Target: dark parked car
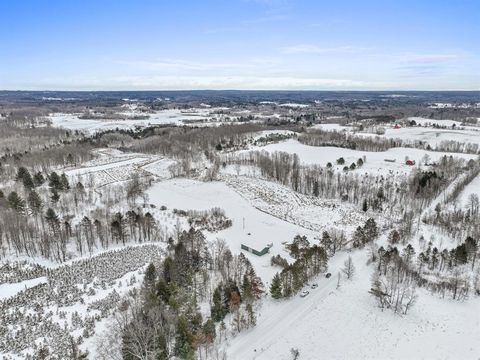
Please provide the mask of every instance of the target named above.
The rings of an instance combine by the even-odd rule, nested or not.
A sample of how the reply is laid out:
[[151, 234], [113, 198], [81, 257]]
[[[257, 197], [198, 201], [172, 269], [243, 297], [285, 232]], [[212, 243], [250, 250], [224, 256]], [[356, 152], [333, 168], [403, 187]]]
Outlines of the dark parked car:
[[325, 277], [328, 278], [332, 277], [331, 276], [331, 273], [326, 273]]

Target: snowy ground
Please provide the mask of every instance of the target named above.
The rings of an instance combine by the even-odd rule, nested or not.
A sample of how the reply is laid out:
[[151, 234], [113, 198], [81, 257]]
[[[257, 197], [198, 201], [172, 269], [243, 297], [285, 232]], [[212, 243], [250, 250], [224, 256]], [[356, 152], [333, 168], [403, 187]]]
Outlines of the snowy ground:
[[330, 123], [326, 124], [317, 124], [312, 126], [312, 128], [316, 129], [320, 129], [324, 131], [335, 131], [340, 132], [345, 131], [349, 132], [354, 128], [347, 126], [343, 126], [339, 124], [333, 123]]
[[[401, 139], [407, 142], [422, 141], [434, 147], [438, 146], [442, 141], [455, 141], [465, 143], [480, 144], [480, 127], [474, 126], [462, 126], [462, 122], [451, 120], [440, 120], [415, 117], [408, 117], [409, 121], [414, 120], [419, 126], [403, 126], [397, 129], [390, 124], [386, 125], [380, 125], [377, 127], [385, 130], [385, 135], [377, 135], [374, 129], [366, 129], [372, 132], [355, 132], [355, 135], [362, 136], [377, 136], [394, 139]], [[337, 124], [317, 124], [312, 127], [326, 131], [333, 131], [353, 133], [355, 128], [351, 126], [344, 126]], [[435, 128], [434, 126], [446, 127], [444, 128]]]
[[282, 103], [278, 105], [278, 106], [290, 108], [306, 108], [310, 106], [311, 105], [306, 104], [296, 103]]
[[80, 166], [72, 168], [63, 169], [63, 171], [73, 182], [81, 181], [85, 186], [98, 187], [127, 180], [132, 178], [136, 173], [140, 176], [152, 175], [157, 178], [162, 179], [166, 179], [171, 177], [170, 167], [176, 164], [176, 161], [158, 156], [153, 155], [130, 153], [124, 153], [120, 151], [110, 151], [110, 149], [98, 149], [97, 153], [99, 157]]
[[119, 119], [115, 120], [91, 119], [79, 119], [80, 114], [71, 114], [59, 113], [51, 114], [48, 118], [51, 122], [53, 126], [74, 130], [85, 131], [90, 133], [94, 133], [99, 131], [111, 129], [132, 129], [136, 127], [144, 127], [152, 125], [180, 125], [198, 122], [204, 122], [209, 120], [216, 121], [222, 121], [224, 116], [215, 112], [219, 110], [225, 110], [222, 108], [198, 108], [186, 110], [176, 109], [163, 110], [150, 113], [144, 113], [138, 114], [133, 111], [126, 111], [119, 114], [125, 117], [132, 117], [136, 115], [147, 115], [148, 119]]
[[227, 348], [228, 359], [233, 360], [254, 359], [258, 360], [269, 359], [287, 360], [292, 359], [290, 349], [295, 348], [299, 350], [301, 359], [311, 360], [320, 359], [478, 359], [478, 351], [480, 320], [479, 316], [471, 316], [480, 312], [480, 299], [474, 299], [465, 303], [437, 298], [423, 291], [419, 295], [418, 302], [406, 316], [396, 315], [388, 311], [383, 312], [376, 307], [375, 300], [369, 293], [371, 268], [365, 265], [367, 258], [366, 250], [351, 253], [357, 272], [356, 276], [350, 281], [341, 279], [340, 289], [336, 289], [337, 276], [347, 256], [346, 252], [338, 255], [330, 261], [329, 270], [333, 276], [329, 279], [318, 276], [318, 289], [309, 289], [310, 293], [306, 298], [296, 297], [290, 300], [275, 301], [269, 298], [265, 299], [258, 318], [257, 326], [240, 334], [229, 341]]
[[223, 181], [227, 184], [257, 209], [283, 220], [294, 224], [299, 225], [305, 229], [312, 230], [319, 236], [324, 231], [333, 227], [344, 230], [348, 234], [352, 232], [360, 223], [364, 223], [367, 218], [365, 214], [359, 213], [354, 205], [334, 200], [326, 200], [297, 193], [288, 187], [268, 181], [246, 176], [225, 176]]
[[393, 129], [391, 128], [387, 129], [384, 136], [388, 138], [398, 138], [407, 141], [422, 141], [429, 144], [434, 147], [441, 143], [443, 141], [456, 141], [464, 143], [469, 143], [480, 144], [480, 133], [475, 129], [454, 130], [450, 129], [439, 129], [419, 127], [404, 127], [399, 129]]
[[46, 276], [37, 278], [15, 283], [6, 283], [0, 284], [0, 300], [3, 300], [7, 298], [15, 296], [19, 292], [43, 283], [47, 282]]
[[[310, 293], [306, 298], [295, 297], [291, 299], [278, 301], [265, 297], [257, 311], [257, 326], [229, 339], [225, 345], [228, 360], [257, 359], [291, 359], [290, 348], [299, 349], [301, 359], [409, 359], [414, 358], [477, 359], [480, 323], [480, 318], [471, 315], [480, 312], [480, 299], [472, 299], [466, 302], [458, 302], [437, 298], [420, 289], [418, 302], [407, 316], [395, 315], [388, 311], [383, 312], [376, 307], [375, 300], [368, 292], [372, 267], [366, 265], [368, 249], [346, 253], [339, 253], [329, 261], [329, 271], [333, 274], [330, 279], [320, 276], [315, 280], [319, 286], [315, 289], [309, 289]], [[285, 217], [287, 221], [271, 213], [290, 209], [305, 210], [305, 214], [299, 217], [306, 221], [317, 218], [325, 224], [343, 226], [334, 222], [338, 213], [340, 220], [352, 216], [327, 207], [324, 214], [320, 203], [315, 203], [279, 185], [247, 177], [232, 179], [227, 177], [223, 182], [202, 182], [185, 179], [172, 179], [156, 183], [149, 191], [150, 202], [158, 207], [165, 205], [170, 208], [205, 210], [217, 206], [224, 209], [227, 216], [233, 220], [233, 226], [217, 233], [206, 233], [208, 241], [213, 241], [217, 238], [224, 238], [234, 254], [240, 252], [241, 242], [260, 247], [273, 242], [271, 254], [261, 257], [245, 253], [268, 288], [271, 277], [281, 269], [270, 266], [270, 255], [280, 254], [288, 258], [282, 243], [291, 241], [296, 234], [305, 234], [312, 241], [319, 233], [292, 223], [297, 220], [291, 215]], [[340, 270], [346, 257], [351, 254], [358, 273], [351, 282], [343, 279], [337, 290], [337, 274]], [[120, 296], [130, 288], [127, 283], [132, 276], [141, 277], [141, 270], [124, 274], [116, 283], [125, 285], [114, 287]], [[97, 333], [106, 330], [108, 319], [103, 319], [95, 325]], [[76, 306], [61, 309], [68, 312], [67, 320], [73, 311], [85, 311], [86, 307]], [[94, 338], [88, 338], [82, 346], [83, 349], [94, 349]], [[87, 301], [103, 298], [113, 289], [109, 288]], [[156, 214], [171, 212], [155, 210]], [[354, 223], [361, 223], [363, 219], [355, 219]]]
[[248, 257], [263, 280], [268, 281], [278, 269], [270, 267], [270, 256], [278, 254], [289, 259], [283, 243], [292, 241], [296, 234], [304, 235], [315, 244], [322, 231], [334, 228], [345, 231], [348, 237], [358, 225], [366, 222], [367, 216], [356, 211], [354, 206], [336, 201], [324, 200], [299, 194], [286, 187], [271, 182], [243, 176], [226, 176], [222, 182], [203, 182], [185, 179], [173, 179], [157, 183], [148, 191], [149, 201], [158, 208], [164, 205], [168, 208], [203, 210], [219, 207], [225, 210], [226, 216], [233, 221], [232, 227], [215, 233], [206, 233], [207, 239], [213, 241], [217, 238], [224, 238], [233, 253], [240, 253], [241, 243], [260, 249], [272, 242], [271, 254], [262, 257], [258, 257], [246, 252], [243, 253]]
[[[290, 139], [286, 141], [253, 149], [260, 150], [272, 153], [278, 151], [286, 152], [292, 154], [298, 154], [301, 162], [305, 164], [317, 164], [325, 167], [329, 161], [335, 166], [337, 158], [343, 157], [346, 165], [336, 166], [340, 170], [361, 158], [366, 157], [366, 161], [362, 167], [355, 170], [356, 172], [388, 175], [395, 174], [410, 174], [412, 167], [405, 165], [406, 158], [414, 160], [418, 167], [427, 154], [431, 162], [435, 162], [445, 155], [464, 158], [463, 159], [476, 159], [476, 155], [437, 152], [411, 148], [393, 148], [386, 151], [376, 152], [370, 152], [334, 147], [320, 147], [305, 145], [294, 139]], [[385, 159], [395, 160], [395, 162], [387, 162]]]
[[[480, 128], [476, 126], [462, 126], [461, 122], [453, 120], [440, 120], [415, 117], [409, 117], [409, 121], [414, 120], [418, 126], [403, 126], [397, 129], [392, 126], [379, 126], [385, 129], [385, 134], [381, 136], [394, 139], [398, 138], [407, 142], [420, 141], [429, 144], [433, 147], [438, 146], [441, 142], [450, 141], [455, 141], [465, 143], [480, 144]], [[360, 133], [356, 135], [370, 136], [377, 134]]]
[[[229, 360], [258, 359], [291, 359], [290, 348], [298, 348], [301, 359], [448, 359], [478, 359], [480, 335], [480, 299], [473, 297], [464, 303], [439, 298], [420, 289], [418, 302], [406, 317], [377, 309], [374, 298], [368, 292], [373, 268], [366, 265], [368, 249], [348, 253], [342, 252], [329, 260], [330, 280], [320, 275], [315, 281], [320, 285], [305, 298], [295, 297], [289, 300], [275, 301], [269, 297], [263, 299], [258, 312], [257, 326], [229, 339], [225, 346]], [[154, 205], [150, 210], [165, 234], [174, 232], [177, 224], [186, 226], [186, 221], [173, 214], [172, 209], [203, 210], [220, 207], [233, 222], [232, 227], [216, 232], [205, 232], [208, 241], [212, 242], [219, 238], [225, 239], [233, 253], [241, 253], [241, 243], [260, 249], [269, 244], [273, 244], [270, 254], [260, 257], [244, 252], [268, 289], [271, 278], [280, 268], [270, 266], [270, 256], [278, 254], [290, 258], [283, 245], [298, 234], [305, 235], [314, 244], [322, 231], [332, 228], [344, 230], [348, 237], [355, 227], [364, 223], [367, 217], [348, 204], [315, 198], [296, 193], [289, 188], [259, 178], [259, 173], [254, 167], [230, 165], [221, 170], [220, 181], [204, 182], [182, 178], [171, 178], [169, 167], [174, 164], [174, 160], [143, 154], [129, 154], [109, 149], [100, 149], [98, 158], [77, 168], [64, 169], [70, 178], [93, 177], [92, 183], [96, 187], [125, 180], [137, 172], [144, 172], [160, 179], [148, 191], [148, 202]], [[338, 170], [344, 167], [335, 165], [336, 159], [344, 157], [347, 166], [365, 156], [366, 161], [362, 168], [355, 170], [358, 174], [408, 175], [412, 168], [404, 165], [406, 156], [420, 164], [425, 155], [429, 156], [429, 162], [435, 162], [445, 153], [406, 148], [396, 148], [383, 152], [369, 152], [331, 147], [316, 147], [304, 145], [293, 139], [252, 149], [271, 152], [280, 151], [298, 154], [302, 163], [325, 165], [330, 161]], [[61, 307], [67, 314], [67, 325], [72, 326], [70, 319], [72, 312], [98, 314], [97, 310], [88, 310], [88, 305], [97, 300], [104, 299], [115, 290], [120, 296], [138, 285], [143, 273], [144, 264], [141, 260], [134, 271], [122, 271], [104, 289], [91, 279], [85, 282], [85, 288], [95, 287], [96, 295], [84, 296], [86, 303]], [[0, 284], [0, 300], [17, 295], [23, 290], [45, 283], [45, 276], [12, 284]], [[343, 280], [337, 289], [337, 276], [347, 255], [352, 255], [357, 272], [352, 281]], [[480, 192], [480, 177], [476, 177], [459, 196], [459, 203], [464, 204], [469, 194]], [[109, 314], [96, 323], [97, 334], [108, 327]], [[436, 230], [423, 225], [420, 230], [427, 240]], [[82, 344], [82, 349], [93, 349], [95, 337], [91, 337]], [[466, 159], [476, 158], [474, 155], [451, 154]], [[263, 132], [254, 135], [260, 137], [277, 132]], [[435, 244], [449, 240], [437, 236]], [[426, 128], [414, 128], [417, 135]], [[381, 233], [381, 238], [385, 241], [386, 234]], [[394, 158], [396, 162], [384, 162]], [[55, 318], [60, 324], [65, 321]]]
[[[241, 244], [245, 243], [261, 249], [269, 243], [273, 243], [271, 255], [280, 254], [285, 257], [289, 257], [282, 244], [284, 242], [290, 242], [296, 234], [306, 235], [312, 240], [315, 233], [299, 226], [281, 220], [255, 208], [235, 191], [224, 183], [220, 182], [210, 182], [206, 183], [187, 179], [172, 179], [155, 184], [148, 192], [150, 202], [159, 207], [164, 205], [170, 208], [201, 210], [207, 210], [213, 207], [219, 207], [225, 210], [226, 216], [234, 221], [232, 227], [212, 234], [206, 233], [207, 239], [213, 241], [217, 238], [225, 239], [232, 252], [239, 253]], [[270, 266], [270, 255], [258, 257], [249, 253], [245, 253], [254, 266], [261, 279], [269, 280], [277, 270]]]
[[459, 195], [457, 199], [458, 206], [463, 209], [465, 209], [466, 208], [468, 203], [468, 199], [471, 194], [476, 194], [480, 196], [480, 176], [478, 176], [473, 180], [471, 181]]
[[436, 125], [436, 126], [449, 127], [456, 126], [454, 127], [461, 126], [462, 122], [453, 120], [443, 120], [431, 119], [419, 117], [409, 117], [408, 120], [411, 121], [415, 121], [417, 125], [426, 126], [428, 127]]

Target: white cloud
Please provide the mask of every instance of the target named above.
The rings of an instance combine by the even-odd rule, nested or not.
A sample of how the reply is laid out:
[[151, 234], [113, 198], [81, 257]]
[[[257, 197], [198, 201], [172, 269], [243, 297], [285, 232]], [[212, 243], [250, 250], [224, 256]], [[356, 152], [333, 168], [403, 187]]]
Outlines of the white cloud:
[[[328, 56], [315, 58], [314, 62], [297, 62], [295, 57], [272, 55], [247, 58], [219, 59], [215, 62], [200, 58], [196, 59], [165, 59], [113, 60], [111, 71], [78, 72], [76, 76], [61, 77], [54, 74], [35, 81], [30, 77], [13, 77], [9, 81], [3, 81], [2, 88], [33, 90], [49, 89], [54, 90], [167, 90], [209, 89], [274, 90], [336, 90], [433, 89], [477, 89], [478, 80], [471, 76], [462, 76], [460, 59], [461, 55], [451, 54], [416, 54], [412, 53], [392, 54], [375, 58], [368, 52], [369, 59], [362, 59], [364, 53], [355, 60], [355, 67], [350, 67], [350, 56], [343, 56], [341, 66], [331, 66], [332, 61]], [[358, 49], [351, 47], [323, 48], [308, 46], [296, 46], [293, 51], [315, 51], [320, 54], [337, 51], [349, 52]]]
[[180, 77], [158, 76], [156, 77], [128, 77], [115, 79], [116, 85], [122, 87], [128, 84], [136, 88], [143, 89], [259, 89], [327, 89], [338, 89], [361, 88], [369, 85], [363, 82], [344, 79], [302, 78], [288, 77], [254, 77], [232, 76], [210, 77]]
[[443, 63], [461, 59], [464, 58], [464, 54], [458, 54], [452, 53], [454, 54], [406, 54], [400, 56], [402, 60], [406, 62], [417, 63]]
[[419, 76], [434, 77], [458, 71], [461, 60], [465, 58], [465, 54], [459, 53], [429, 54], [422, 54], [408, 53], [406, 54], [400, 54], [396, 56], [396, 65], [395, 70], [399, 72], [402, 77], [414, 77]]
[[241, 64], [227, 63], [217, 63], [211, 62], [207, 63], [187, 61], [183, 60], [176, 59], [168, 60], [150, 61], [145, 60], [125, 61], [119, 61], [119, 64], [128, 65], [134, 69], [151, 70], [155, 71], [168, 70], [166, 71], [175, 70], [181, 70], [202, 71], [219, 69], [226, 68], [236, 67], [241, 66]]
[[350, 46], [330, 47], [321, 47], [316, 45], [310, 44], [299, 44], [296, 45], [284, 47], [280, 50], [286, 54], [316, 54], [339, 53], [352, 53], [361, 51], [366, 49], [359, 47]]
[[97, 78], [43, 79], [41, 82], [29, 84], [23, 88], [32, 90], [39, 89], [66, 90], [123, 90], [127, 89], [136, 90], [179, 90], [214, 89], [218, 90], [227, 89], [252, 90], [325, 89], [338, 90], [372, 88], [380, 86], [379, 84], [370, 83], [346, 79], [308, 78], [282, 77], [252, 77], [232, 76], [204, 77], [182, 76], [121, 76], [109, 78]]
[[279, 77], [265, 76], [165, 76], [146, 76], [91, 77], [83, 76], [64, 78], [44, 78], [37, 81], [17, 81], [13, 84], [4, 83], [4, 88], [8, 90], [85, 90], [89, 91], [100, 90], [201, 90], [205, 89], [220, 90], [227, 89], [250, 90], [479, 90], [477, 81], [472, 81], [471, 77], [439, 80], [438, 78], [421, 80], [417, 77], [408, 78], [404, 77], [398, 77], [393, 79], [378, 81], [368, 77], [364, 80], [313, 77], [306, 78], [283, 76]]
[[215, 34], [229, 32], [241, 31], [248, 28], [252, 27], [253, 25], [257, 25], [275, 22], [283, 21], [289, 19], [289, 16], [282, 14], [267, 14], [267, 15], [260, 17], [249, 19], [244, 20], [237, 23], [236, 25], [219, 27], [209, 28], [203, 31], [204, 34]]

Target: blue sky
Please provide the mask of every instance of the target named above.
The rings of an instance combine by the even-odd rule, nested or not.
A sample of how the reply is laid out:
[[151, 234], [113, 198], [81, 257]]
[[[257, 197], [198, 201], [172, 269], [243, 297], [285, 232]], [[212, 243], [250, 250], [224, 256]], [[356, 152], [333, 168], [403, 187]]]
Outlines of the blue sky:
[[202, 1], [162, 0], [0, 0], [0, 89], [49, 90], [123, 90], [208, 89], [402, 90], [480, 90], [480, 0], [474, 0], [316, 0], [206, 0]]

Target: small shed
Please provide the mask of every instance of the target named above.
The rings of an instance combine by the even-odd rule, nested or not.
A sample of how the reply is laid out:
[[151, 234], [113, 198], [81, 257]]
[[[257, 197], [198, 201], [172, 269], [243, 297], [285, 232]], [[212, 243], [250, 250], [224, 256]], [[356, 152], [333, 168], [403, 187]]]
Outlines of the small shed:
[[267, 245], [261, 250], [254, 249], [253, 247], [245, 245], [246, 244], [241, 244], [241, 249], [249, 252], [258, 256], [262, 256], [268, 253], [269, 253], [270, 248], [274, 245], [273, 244], [269, 244]]

